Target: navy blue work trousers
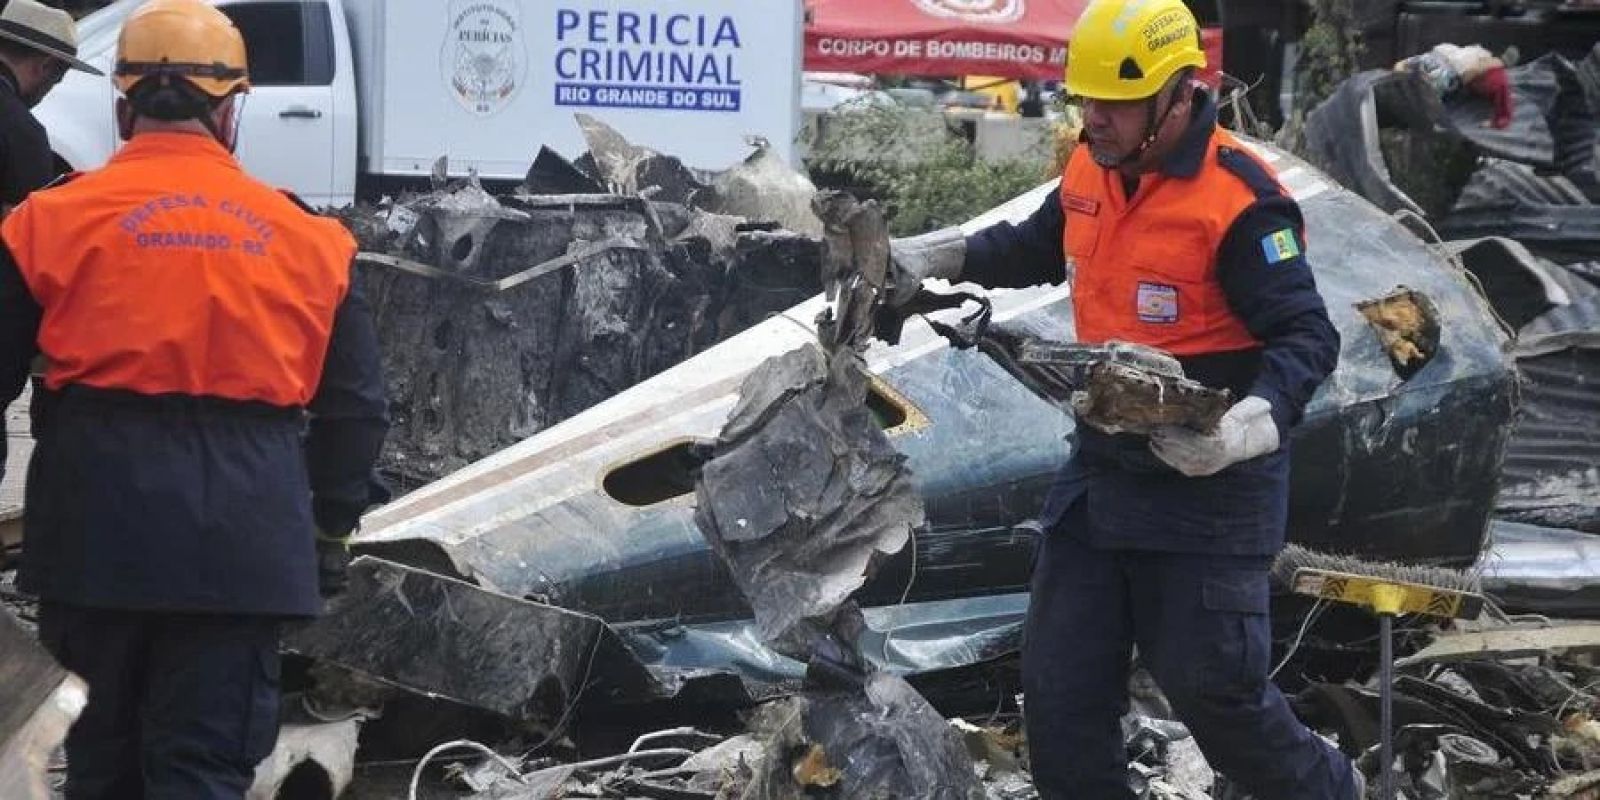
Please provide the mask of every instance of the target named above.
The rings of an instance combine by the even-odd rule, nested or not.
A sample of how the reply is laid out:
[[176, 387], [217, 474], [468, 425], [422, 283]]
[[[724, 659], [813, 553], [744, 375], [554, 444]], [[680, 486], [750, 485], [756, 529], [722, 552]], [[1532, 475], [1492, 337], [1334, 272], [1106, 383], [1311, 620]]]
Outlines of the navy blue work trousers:
[[104, 610], [45, 602], [40, 609], [40, 640], [61, 664], [87, 681], [89, 702], [67, 735], [67, 800], [238, 800], [252, 784], [255, 766], [271, 752], [279, 730], [279, 619], [261, 616]]
[[1023, 659], [1026, 725], [1034, 780], [1045, 800], [1133, 800], [1120, 722], [1128, 707], [1127, 688], [1133, 647], [1199, 745], [1211, 766], [1259, 800], [1353, 800], [1356, 791], [1349, 761], [1299, 722], [1268, 675], [1270, 654], [1268, 558], [1092, 548], [1078, 536], [1085, 523], [1084, 503], [1080, 501], [1042, 541], [1034, 572]]

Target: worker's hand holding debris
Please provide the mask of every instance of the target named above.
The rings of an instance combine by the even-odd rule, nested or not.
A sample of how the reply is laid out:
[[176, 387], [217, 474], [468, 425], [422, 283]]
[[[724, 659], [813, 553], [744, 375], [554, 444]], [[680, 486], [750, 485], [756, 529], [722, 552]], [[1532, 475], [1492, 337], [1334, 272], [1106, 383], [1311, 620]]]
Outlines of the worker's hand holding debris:
[[1180, 426], [1163, 426], [1150, 434], [1150, 448], [1158, 458], [1187, 476], [1198, 477], [1212, 475], [1233, 464], [1276, 451], [1280, 444], [1277, 426], [1271, 415], [1271, 404], [1258, 396], [1250, 396], [1231, 406], [1211, 432], [1202, 433]]
[[953, 282], [961, 276], [966, 255], [966, 239], [960, 229], [952, 227], [913, 237], [894, 239], [890, 242], [889, 304], [898, 307], [906, 304], [916, 295], [925, 280], [931, 278], [942, 278]]
[[349, 547], [349, 536], [334, 536], [318, 530], [316, 536], [316, 544], [319, 588], [321, 595], [325, 598], [332, 597], [344, 591], [348, 581], [347, 571], [351, 558]]

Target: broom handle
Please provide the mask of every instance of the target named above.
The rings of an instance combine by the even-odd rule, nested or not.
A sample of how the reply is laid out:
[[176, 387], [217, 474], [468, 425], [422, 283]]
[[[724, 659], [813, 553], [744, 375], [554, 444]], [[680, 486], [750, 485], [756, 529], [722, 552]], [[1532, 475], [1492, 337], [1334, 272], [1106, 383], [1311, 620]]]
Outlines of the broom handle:
[[1381, 800], [1396, 800], [1395, 787], [1392, 716], [1393, 670], [1392, 614], [1379, 614], [1380, 636], [1380, 775], [1379, 784]]

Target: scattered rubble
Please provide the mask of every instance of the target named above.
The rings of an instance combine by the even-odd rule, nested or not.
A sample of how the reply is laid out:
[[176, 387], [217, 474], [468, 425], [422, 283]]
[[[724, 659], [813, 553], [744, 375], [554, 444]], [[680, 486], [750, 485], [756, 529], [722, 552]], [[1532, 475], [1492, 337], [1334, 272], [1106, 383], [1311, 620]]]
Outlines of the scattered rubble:
[[[909, 322], [898, 346], [865, 343], [882, 277], [870, 217], [832, 197], [813, 207], [805, 184], [762, 151], [724, 175], [699, 174], [590, 123], [591, 154], [575, 163], [541, 152], [521, 192], [492, 196], [470, 182], [345, 213], [367, 254], [359, 277], [378, 311], [397, 416], [389, 468], [413, 483], [444, 476], [366, 518], [348, 590], [323, 618], [288, 635], [300, 701], [325, 721], [287, 728], [257, 785], [263, 798], [309, 782], [336, 792], [367, 759], [397, 758], [414, 793], [419, 785], [477, 798], [649, 798], [948, 797], [1033, 798], [1013, 691], [989, 691], [994, 716], [947, 724], [954, 702], [938, 681], [982, 680], [1018, 651], [1036, 512], [1081, 410], [1094, 417], [1096, 389], [1156, 388], [1178, 398], [1158, 420], [1107, 410], [1105, 425], [1205, 424], [1226, 405], [1136, 352], [1110, 359], [1138, 372], [1113, 376], [1072, 350], [1070, 301], [1051, 288], [997, 294], [982, 317], [1012, 337], [1003, 350], [954, 351], [929, 326]], [[1495, 521], [1484, 583], [1509, 609], [1596, 615], [1600, 552], [1591, 537], [1593, 453], [1595, 274], [1496, 239], [1434, 247], [1279, 152], [1263, 147], [1305, 209], [1314, 268], [1344, 342], [1340, 366], [1297, 432], [1293, 540], [1370, 554], [1465, 565], [1478, 556], [1492, 512], [1523, 521]], [[1408, 797], [1584, 797], [1600, 780], [1600, 679], [1593, 626], [1491, 618], [1456, 628], [1407, 627], [1396, 706]], [[1215, 776], [1157, 693], [1143, 686], [1124, 725], [1132, 783], [1149, 798], [1205, 800]], [[1357, 756], [1376, 743], [1370, 654], [1360, 641], [1329, 646], [1355, 665], [1350, 683], [1312, 681], [1294, 700], [1301, 716]], [[641, 734], [628, 748], [598, 742], [584, 722], [603, 716]], [[1463, 198], [1527, 174], [1492, 164], [1474, 174]], [[1287, 646], [1318, 637], [1316, 611]], [[0, 782], [41, 773], [36, 750], [32, 770], [0, 769]], [[1396, 299], [1417, 313], [1365, 313]], [[0, 747], [17, 722], [0, 707]], [[837, 312], [818, 320], [826, 284]], [[1486, 303], [1456, 265], [1485, 287]], [[1381, 168], [1381, 148], [1360, 156]]]

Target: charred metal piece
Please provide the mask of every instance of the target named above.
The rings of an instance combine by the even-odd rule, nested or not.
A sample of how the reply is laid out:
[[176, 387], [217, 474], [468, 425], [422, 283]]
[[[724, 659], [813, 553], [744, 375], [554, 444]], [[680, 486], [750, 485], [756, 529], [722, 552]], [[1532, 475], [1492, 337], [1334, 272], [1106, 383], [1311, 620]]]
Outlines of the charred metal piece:
[[324, 616], [287, 634], [284, 649], [410, 692], [441, 698], [517, 720], [554, 724], [581, 692], [595, 669], [606, 674], [608, 683], [648, 695], [651, 681], [602, 620], [586, 614], [497, 594], [464, 582], [366, 556], [351, 564], [348, 590], [331, 601]]
[[578, 113], [575, 117], [589, 147], [589, 155], [612, 190], [626, 195], [636, 195], [658, 201], [687, 204], [708, 186], [677, 158], [661, 154], [631, 143], [616, 130], [603, 122], [586, 114]]
[[1109, 433], [1147, 434], [1159, 426], [1179, 425], [1203, 432], [1212, 430], [1231, 404], [1230, 394], [1186, 378], [1181, 364], [1176, 358], [1158, 349], [1126, 342], [1087, 344], [1044, 340], [1021, 335], [1000, 326], [988, 329], [979, 347], [1040, 397], [1073, 414], [1077, 420]]
[[697, 482], [695, 521], [753, 610], [761, 638], [783, 654], [827, 672], [854, 667], [856, 640], [863, 625], [850, 599], [889, 557], [901, 550], [924, 519], [922, 505], [902, 456], [889, 442], [867, 407], [868, 375], [853, 350], [841, 349], [826, 357], [818, 347], [807, 346], [766, 361], [742, 383], [740, 398]]
[[572, 163], [547, 146], [541, 146], [523, 182], [523, 191], [532, 194], [562, 195], [569, 194], [602, 194], [605, 190], [600, 181], [575, 167]]
[[882, 211], [874, 201], [860, 202], [843, 192], [823, 192], [814, 199], [813, 206], [824, 227], [827, 256], [822, 265], [821, 277], [825, 295], [834, 304], [822, 311], [817, 320], [819, 341], [830, 351], [843, 347], [858, 349], [865, 348], [874, 331], [877, 310], [885, 295], [889, 263], [889, 232]]
[[[1078, 419], [1108, 433], [1148, 433], [1160, 426], [1182, 426], [1203, 432], [1213, 430], [1232, 402], [1228, 391], [1213, 389], [1185, 377], [1181, 363], [1174, 357], [1158, 349], [1125, 342], [1109, 342], [1098, 346], [1035, 341], [1023, 342], [1017, 360], [1031, 376], [1038, 376], [1037, 383], [1050, 388], [1046, 398], [1059, 403], [1065, 399]], [[1060, 387], [1071, 387], [1071, 394], [1063, 398]]]
[[717, 177], [711, 191], [698, 193], [695, 198], [696, 205], [712, 212], [740, 217], [759, 222], [771, 221], [791, 231], [821, 237], [825, 228], [811, 205], [818, 189], [805, 175], [797, 171], [772, 151], [767, 140], [756, 137], [752, 143], [755, 149], [749, 157]]
[[981, 800], [985, 794], [975, 775], [972, 759], [958, 732], [922, 697], [901, 678], [879, 672], [868, 679], [862, 691], [800, 695], [769, 703], [754, 711], [751, 728], [764, 750], [747, 796], [784, 800], [799, 800], [810, 795], [807, 789], [830, 788], [840, 797], [938, 798], [942, 800]]
[[476, 271], [494, 227], [505, 221], [528, 221], [527, 213], [507, 208], [481, 187], [475, 179], [470, 179], [453, 191], [425, 198], [410, 205], [411, 210], [420, 215], [420, 221], [411, 231], [408, 243], [422, 242], [428, 245], [424, 248], [441, 268], [465, 274]]

